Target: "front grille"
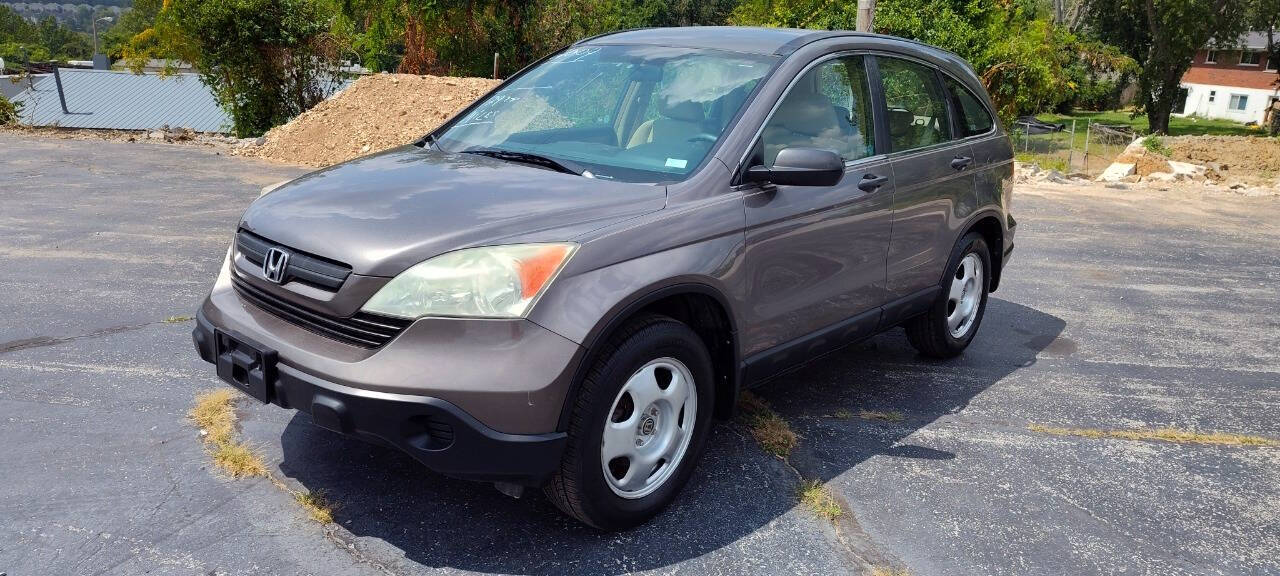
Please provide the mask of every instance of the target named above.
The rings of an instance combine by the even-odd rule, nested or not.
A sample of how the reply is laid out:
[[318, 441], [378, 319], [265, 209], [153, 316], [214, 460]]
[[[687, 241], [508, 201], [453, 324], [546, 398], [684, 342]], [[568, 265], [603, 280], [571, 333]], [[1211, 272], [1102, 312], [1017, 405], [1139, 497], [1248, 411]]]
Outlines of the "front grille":
[[238, 277], [233, 276], [233, 285], [241, 297], [258, 307], [291, 323], [317, 334], [349, 344], [367, 348], [377, 348], [390, 341], [411, 324], [411, 320], [359, 312], [350, 317], [338, 317], [308, 309], [280, 298], [253, 286]]
[[242, 229], [238, 231], [236, 239], [237, 249], [246, 260], [255, 265], [261, 267], [266, 253], [270, 248], [278, 248], [288, 252], [289, 256], [281, 282], [298, 281], [332, 292], [336, 292], [351, 273], [351, 268], [343, 264], [292, 249]]

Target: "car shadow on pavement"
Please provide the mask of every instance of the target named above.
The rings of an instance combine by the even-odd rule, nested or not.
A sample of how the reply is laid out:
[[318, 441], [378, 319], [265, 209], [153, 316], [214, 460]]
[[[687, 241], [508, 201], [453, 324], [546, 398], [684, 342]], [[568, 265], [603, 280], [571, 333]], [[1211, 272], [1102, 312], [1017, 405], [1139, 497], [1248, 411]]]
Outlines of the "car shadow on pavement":
[[[609, 574], [660, 568], [703, 556], [740, 541], [784, 516], [796, 506], [797, 477], [785, 464], [759, 450], [740, 423], [718, 424], [714, 429], [698, 471], [672, 507], [650, 523], [623, 534], [604, 534], [561, 515], [539, 491], [530, 490], [517, 502], [488, 485], [454, 480], [435, 474], [400, 452], [331, 433], [314, 425], [308, 415], [298, 413], [283, 431], [281, 471], [312, 491], [323, 491], [337, 506], [333, 519], [368, 547], [379, 547], [378, 539], [402, 552], [406, 559], [424, 566], [520, 574]], [[977, 395], [1020, 368], [1034, 364], [1039, 353], [1058, 339], [1066, 323], [1061, 319], [1021, 305], [991, 297], [980, 332], [964, 356], [944, 362], [917, 356], [899, 329], [883, 334], [769, 382], [755, 392], [801, 429], [812, 429], [802, 421], [841, 421], [817, 434], [804, 434], [791, 462], [807, 477], [830, 480], [873, 456], [935, 460], [955, 458], [951, 453], [902, 442], [907, 436], [941, 417], [960, 411]], [[871, 422], [862, 411], [889, 414], [890, 421]]]

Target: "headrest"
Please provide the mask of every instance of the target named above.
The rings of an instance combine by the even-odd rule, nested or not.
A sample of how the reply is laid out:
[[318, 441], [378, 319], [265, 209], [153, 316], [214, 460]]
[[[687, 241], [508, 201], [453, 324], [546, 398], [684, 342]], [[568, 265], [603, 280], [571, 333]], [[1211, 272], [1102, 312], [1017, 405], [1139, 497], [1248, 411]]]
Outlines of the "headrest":
[[908, 135], [915, 120], [914, 113], [908, 110], [902, 109], [890, 109], [888, 116], [891, 137], [900, 138]]
[[673, 102], [663, 97], [660, 110], [660, 114], [667, 118], [688, 122], [702, 122], [705, 117], [702, 105], [696, 102], [687, 100]]
[[810, 136], [818, 136], [840, 125], [839, 120], [835, 109], [828, 98], [820, 94], [811, 92], [792, 92], [785, 99], [773, 118], [772, 123], [793, 132]]

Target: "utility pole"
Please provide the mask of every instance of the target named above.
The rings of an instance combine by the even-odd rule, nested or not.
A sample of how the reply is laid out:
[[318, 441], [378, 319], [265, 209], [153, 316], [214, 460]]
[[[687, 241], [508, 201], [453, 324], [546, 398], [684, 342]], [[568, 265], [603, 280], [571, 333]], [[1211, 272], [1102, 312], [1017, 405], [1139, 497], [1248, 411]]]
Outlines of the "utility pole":
[[858, 0], [856, 20], [856, 27], [858, 32], [871, 32], [873, 28], [873, 22], [876, 0]]
[[96, 28], [96, 24], [99, 22], [105, 22], [109, 23], [113, 21], [113, 17], [107, 16], [95, 19], [92, 23], [93, 39], [93, 55], [95, 58], [98, 53], [98, 48]]

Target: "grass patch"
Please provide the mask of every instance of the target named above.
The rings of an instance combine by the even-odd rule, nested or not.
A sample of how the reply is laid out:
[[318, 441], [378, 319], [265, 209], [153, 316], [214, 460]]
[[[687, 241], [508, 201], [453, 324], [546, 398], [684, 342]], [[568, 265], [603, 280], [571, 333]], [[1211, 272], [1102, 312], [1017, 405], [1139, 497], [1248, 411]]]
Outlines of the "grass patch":
[[171, 324], [184, 323], [193, 320], [192, 316], [186, 316], [175, 315], [167, 317], [163, 320], [164, 323]]
[[882, 411], [874, 411], [862, 410], [859, 415], [862, 420], [876, 420], [888, 422], [900, 422], [904, 420], [904, 417], [902, 413], [897, 411], [890, 411], [886, 412]]
[[843, 511], [833, 493], [819, 480], [804, 481], [800, 487], [799, 494], [799, 500], [819, 516], [833, 522], [842, 515]]
[[201, 393], [196, 398], [196, 403], [187, 415], [200, 430], [203, 441], [215, 465], [232, 478], [259, 477], [267, 478], [274, 486], [290, 494], [312, 519], [322, 524], [333, 523], [333, 511], [337, 506], [321, 491], [296, 492], [273, 475], [258, 452], [237, 439], [235, 405], [241, 396], [237, 391], [229, 388], [220, 388]]
[[308, 514], [312, 519], [322, 524], [333, 523], [333, 510], [335, 506], [326, 496], [323, 491], [309, 491], [307, 492], [294, 492], [293, 495], [295, 500]]
[[[1076, 120], [1077, 137], [1082, 145], [1086, 122], [1101, 123], [1111, 125], [1128, 125], [1140, 135], [1151, 133], [1146, 115], [1131, 117], [1129, 111], [1112, 111], [1100, 112], [1078, 111], [1068, 115], [1054, 114], [1038, 114], [1036, 117], [1044, 121], [1067, 124], [1069, 130], [1072, 119]], [[1257, 136], [1266, 135], [1263, 131], [1229, 120], [1211, 119], [1195, 117], [1170, 117], [1169, 136], [1194, 135], [1226, 135]]]
[[234, 426], [235, 422], [234, 405], [237, 392], [228, 388], [222, 388], [204, 392], [196, 397], [196, 405], [189, 411], [189, 416], [195, 424], [204, 434], [204, 442], [208, 444], [226, 444], [234, 442]]
[[838, 419], [845, 420], [852, 418], [853, 416], [852, 412], [846, 409], [839, 409], [831, 416]]
[[1070, 436], [1099, 439], [1115, 439], [1157, 441], [1185, 444], [1223, 445], [1238, 446], [1280, 446], [1280, 441], [1257, 436], [1213, 432], [1208, 433], [1167, 428], [1149, 429], [1110, 429], [1055, 427], [1032, 424], [1028, 428], [1034, 432], [1058, 436]]
[[211, 451], [213, 460], [216, 465], [233, 478], [252, 477], [265, 477], [269, 474], [265, 463], [257, 453], [245, 444], [239, 443], [232, 443], [213, 447]]
[[1043, 154], [1023, 152], [1017, 152], [1015, 155], [1015, 160], [1024, 165], [1029, 165], [1034, 164], [1038, 166], [1043, 170], [1056, 170], [1065, 175], [1071, 171], [1065, 158], [1050, 154]]
[[784, 459], [788, 457], [797, 442], [797, 438], [787, 422], [773, 411], [762, 399], [749, 392], [744, 392], [740, 397], [738, 406], [750, 429], [752, 435], [760, 446], [768, 452]]
[[203, 441], [210, 452], [213, 462], [222, 470], [233, 478], [250, 477], [268, 477], [268, 470], [264, 461], [254, 450], [236, 439], [235, 428], [236, 418], [234, 406], [239, 394], [231, 389], [222, 388], [204, 392], [197, 396], [196, 403], [189, 413], [189, 417], [203, 433]]

